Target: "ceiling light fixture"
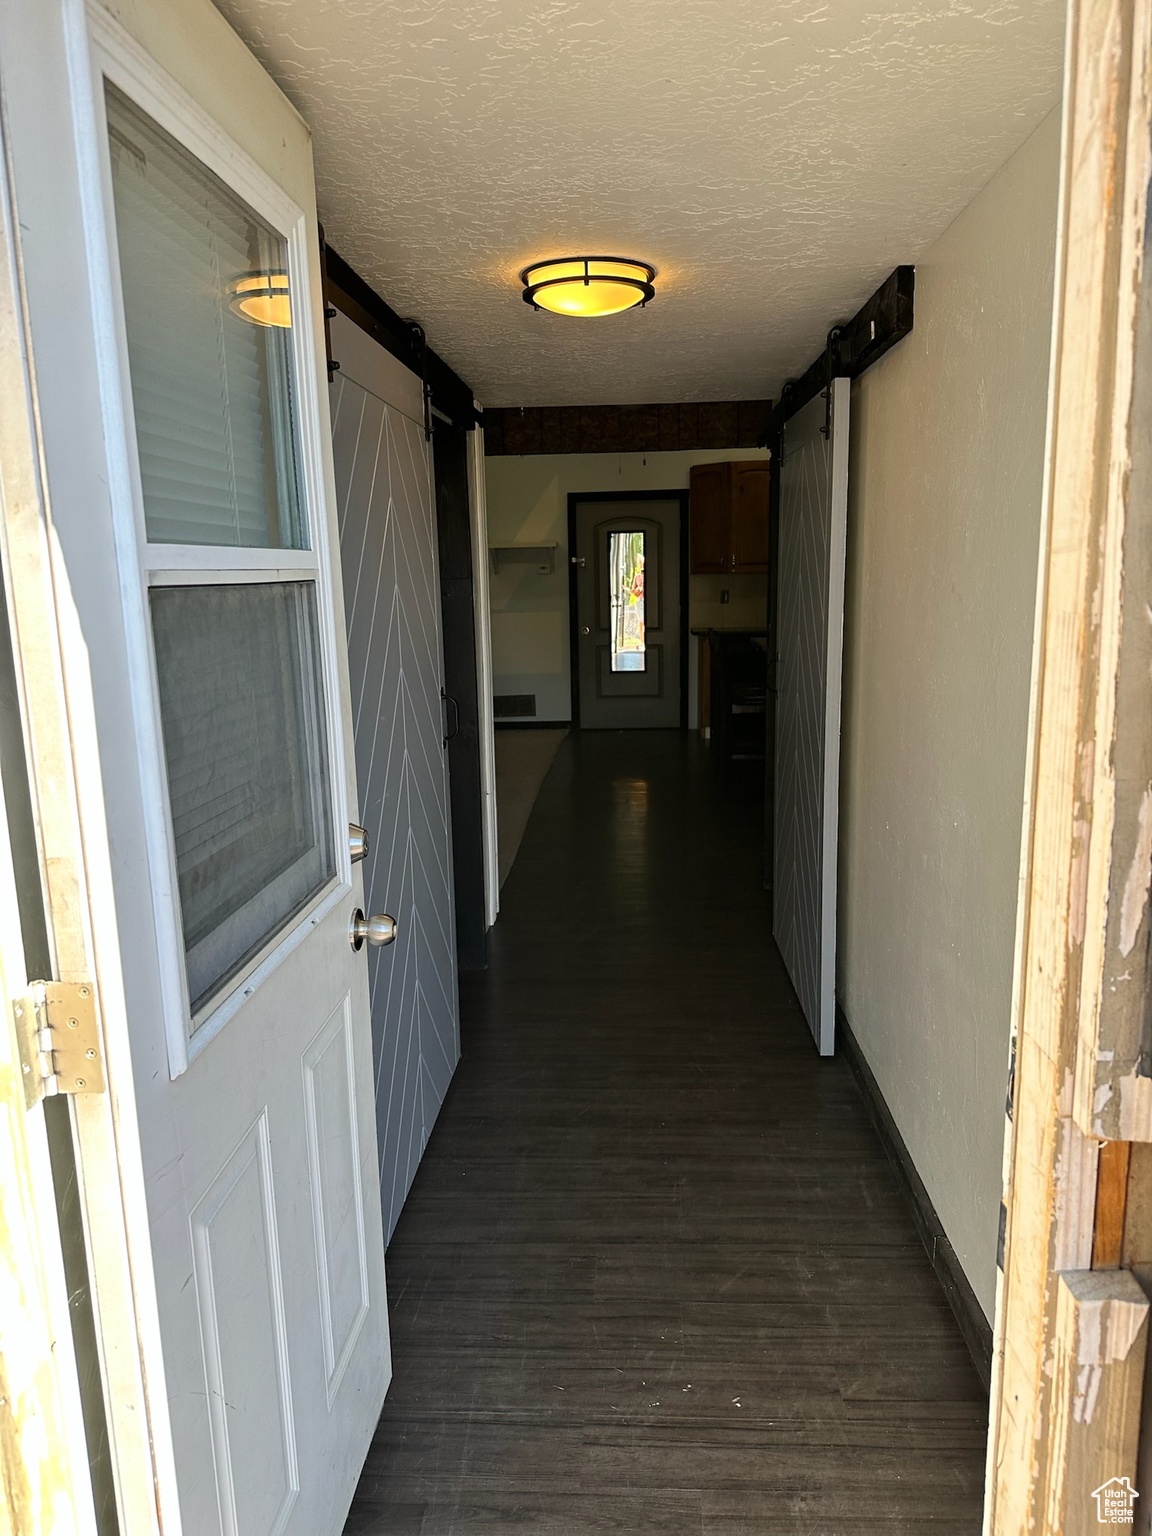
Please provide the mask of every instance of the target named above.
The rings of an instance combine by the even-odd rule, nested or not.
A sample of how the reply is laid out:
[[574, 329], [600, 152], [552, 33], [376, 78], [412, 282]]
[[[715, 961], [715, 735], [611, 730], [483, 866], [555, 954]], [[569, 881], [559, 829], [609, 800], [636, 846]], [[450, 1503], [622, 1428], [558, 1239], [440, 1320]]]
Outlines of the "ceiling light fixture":
[[288, 273], [281, 270], [244, 273], [227, 286], [230, 297], [229, 306], [239, 317], [263, 327], [290, 328], [292, 323]]
[[619, 257], [580, 256], [554, 259], [533, 263], [519, 274], [524, 285], [523, 300], [534, 308], [566, 315], [594, 317], [617, 313], [639, 305], [643, 307], [653, 298], [656, 269], [647, 263]]

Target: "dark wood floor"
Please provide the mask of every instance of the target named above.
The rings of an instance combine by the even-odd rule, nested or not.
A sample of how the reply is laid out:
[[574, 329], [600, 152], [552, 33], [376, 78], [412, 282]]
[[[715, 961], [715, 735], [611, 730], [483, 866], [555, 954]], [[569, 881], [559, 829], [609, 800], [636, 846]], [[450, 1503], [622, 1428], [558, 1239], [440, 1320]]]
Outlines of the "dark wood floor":
[[717, 776], [696, 740], [674, 732], [572, 734], [547, 778], [504, 893], [487, 975], [464, 978], [464, 1056], [388, 1253], [395, 1376], [347, 1526], [348, 1536], [779, 1536], [980, 1531], [986, 1400], [845, 1062], [818, 1060], [772, 942], [761, 884], [756, 773], [746, 764]]

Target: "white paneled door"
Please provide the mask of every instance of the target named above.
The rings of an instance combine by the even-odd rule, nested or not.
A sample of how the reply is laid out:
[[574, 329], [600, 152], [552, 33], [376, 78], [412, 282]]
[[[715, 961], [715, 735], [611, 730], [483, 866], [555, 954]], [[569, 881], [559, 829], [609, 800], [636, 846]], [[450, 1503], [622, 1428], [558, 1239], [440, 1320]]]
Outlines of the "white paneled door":
[[780, 503], [773, 914], [774, 935], [820, 1053], [829, 1056], [834, 1050], [837, 848], [850, 381], [832, 380], [830, 402], [819, 395], [785, 424]]
[[399, 924], [398, 940], [369, 959], [380, 1185], [386, 1240], [393, 1230], [460, 1054], [448, 775], [442, 687], [443, 666], [431, 443], [424, 437], [422, 381], [339, 312], [331, 320], [332, 353], [340, 364], [331, 389], [334, 459], [344, 581], [355, 748], [362, 822], [371, 840], [363, 876], [368, 903], [386, 905]]
[[[89, 762], [105, 821], [86, 819], [94, 869], [107, 857], [113, 901], [92, 922], [118, 922], [118, 970], [105, 951], [97, 973], [108, 1032], [125, 1012], [131, 1063], [109, 1059], [120, 1102], [119, 1151], [124, 1184], [138, 1155], [150, 1251], [132, 1279], [142, 1330], [153, 1307], [163, 1360], [148, 1367], [149, 1426], [162, 1528], [190, 1536], [335, 1536], [341, 1529], [391, 1374], [375, 1137], [367, 956], [350, 943], [350, 920], [364, 901], [348, 838], [357, 815], [309, 139], [298, 117], [214, 11], [140, 0], [127, 30], [98, 5], [72, 37], [71, 74], [86, 240], [60, 246], [89, 253], [108, 502], [70, 508], [65, 478], [56, 475], [58, 580], [77, 594], [75, 628], [64, 630], [68, 667], [90, 668], [97, 756]], [[89, 424], [80, 385], [69, 399], [77, 456]], [[45, 420], [59, 414], [50, 350], [44, 349]], [[34, 237], [29, 264], [34, 322], [39, 271]]]

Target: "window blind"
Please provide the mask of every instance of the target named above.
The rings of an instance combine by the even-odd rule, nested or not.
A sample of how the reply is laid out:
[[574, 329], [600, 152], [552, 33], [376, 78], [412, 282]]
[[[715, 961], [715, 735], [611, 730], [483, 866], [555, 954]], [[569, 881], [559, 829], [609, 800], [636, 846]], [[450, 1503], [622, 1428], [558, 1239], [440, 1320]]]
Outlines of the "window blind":
[[196, 1005], [258, 948], [334, 873], [314, 586], [313, 582], [161, 587], [151, 590], [152, 622], [190, 992]]
[[147, 533], [150, 542], [301, 548], [303, 540], [291, 396], [292, 366], [289, 329], [255, 324], [233, 311], [231, 284], [248, 273], [286, 271], [287, 245], [230, 189], [110, 84], [107, 105], [116, 224], [134, 410]]

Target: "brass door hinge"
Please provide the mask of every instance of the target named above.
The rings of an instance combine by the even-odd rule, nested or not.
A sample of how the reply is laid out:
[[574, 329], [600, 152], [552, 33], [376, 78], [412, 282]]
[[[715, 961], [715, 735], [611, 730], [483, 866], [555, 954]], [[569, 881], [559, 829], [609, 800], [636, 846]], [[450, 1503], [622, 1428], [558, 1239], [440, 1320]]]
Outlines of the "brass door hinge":
[[27, 1108], [31, 1108], [43, 1098], [60, 1093], [80, 1094], [104, 1092], [105, 1082], [95, 1004], [95, 989], [91, 983], [51, 982], [33, 982], [27, 992], [13, 1002]]

